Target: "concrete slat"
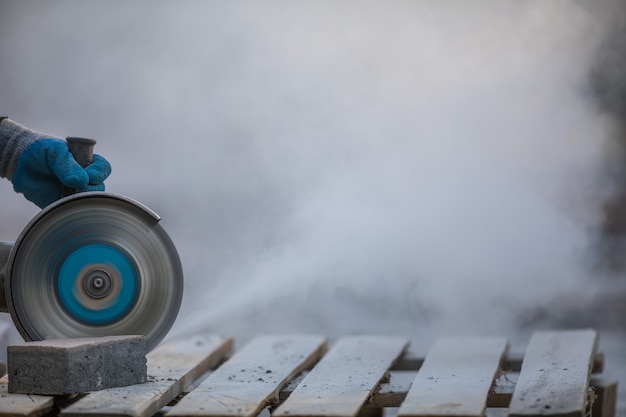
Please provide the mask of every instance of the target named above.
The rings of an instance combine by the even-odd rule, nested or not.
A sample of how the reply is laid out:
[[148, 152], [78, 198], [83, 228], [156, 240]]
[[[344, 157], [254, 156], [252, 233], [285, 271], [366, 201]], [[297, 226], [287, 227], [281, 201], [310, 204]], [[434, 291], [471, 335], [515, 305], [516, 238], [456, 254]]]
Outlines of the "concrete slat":
[[495, 378], [508, 345], [507, 340], [502, 338], [448, 338], [437, 340], [428, 354], [399, 410], [398, 417], [448, 416], [479, 417], [484, 415], [489, 391]]
[[379, 336], [354, 336], [341, 338], [315, 368], [310, 371], [285, 402], [274, 411], [273, 417], [301, 417], [306, 416], [351, 417], [356, 416], [363, 405], [372, 394], [382, 378], [408, 345], [407, 339]]
[[6, 375], [0, 379], [0, 417], [26, 417], [42, 415], [52, 409], [54, 402], [54, 397], [50, 396], [31, 395], [23, 394], [8, 394], [8, 376]]
[[153, 415], [179, 395], [185, 388], [191, 384], [208, 370], [219, 364], [232, 348], [232, 339], [216, 335], [202, 335], [168, 342], [158, 347], [147, 355], [148, 383], [93, 392], [61, 411], [61, 415], [65, 417], [94, 416], [123, 416], [148, 417]]
[[232, 357], [185, 397], [166, 414], [167, 417], [198, 416], [255, 416], [270, 401], [276, 401], [281, 388], [300, 372], [314, 364], [322, 355], [326, 347], [326, 339], [320, 336], [306, 335], [278, 335], [258, 337], [254, 339]]
[[584, 416], [589, 395], [588, 390], [592, 367], [598, 344], [598, 336], [596, 330], [572, 330], [568, 331], [551, 331], [537, 332], [532, 336], [527, 349], [515, 390], [511, 399], [509, 410], [510, 416], [555, 416], [578, 417]]

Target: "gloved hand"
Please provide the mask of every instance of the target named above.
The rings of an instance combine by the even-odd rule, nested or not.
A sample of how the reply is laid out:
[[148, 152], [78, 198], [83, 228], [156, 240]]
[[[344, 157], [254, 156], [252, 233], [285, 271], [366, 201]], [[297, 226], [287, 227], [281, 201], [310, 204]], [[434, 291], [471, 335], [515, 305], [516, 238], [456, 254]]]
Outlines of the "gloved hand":
[[12, 180], [15, 191], [23, 194], [26, 198], [42, 208], [48, 205], [62, 197], [63, 185], [73, 188], [78, 192], [87, 191], [104, 191], [105, 187], [103, 182], [109, 176], [111, 169], [109, 162], [101, 156], [94, 154], [92, 163], [87, 168], [82, 168], [75, 160], [70, 152], [65, 141], [60, 139], [47, 138], [37, 140], [28, 146], [19, 158], [16, 170]]

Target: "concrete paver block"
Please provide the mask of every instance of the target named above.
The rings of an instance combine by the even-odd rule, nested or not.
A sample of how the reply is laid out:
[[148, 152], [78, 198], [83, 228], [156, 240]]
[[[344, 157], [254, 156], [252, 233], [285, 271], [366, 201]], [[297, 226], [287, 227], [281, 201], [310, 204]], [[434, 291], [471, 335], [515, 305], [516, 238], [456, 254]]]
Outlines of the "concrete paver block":
[[55, 339], [11, 345], [7, 349], [8, 357], [9, 393], [57, 395], [81, 393], [115, 387], [127, 386], [146, 382], [147, 376], [146, 358], [147, 344], [144, 336], [110, 336], [98, 338]]

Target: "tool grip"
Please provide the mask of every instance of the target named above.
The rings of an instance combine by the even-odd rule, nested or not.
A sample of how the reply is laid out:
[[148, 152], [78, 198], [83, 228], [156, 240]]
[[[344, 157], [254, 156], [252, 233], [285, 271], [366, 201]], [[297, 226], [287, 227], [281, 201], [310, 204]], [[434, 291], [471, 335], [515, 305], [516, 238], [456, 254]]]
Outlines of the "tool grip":
[[[84, 168], [93, 162], [93, 150], [97, 140], [87, 138], [75, 137], [67, 137], [66, 139], [69, 151], [77, 162]], [[63, 197], [73, 194], [77, 191], [76, 190], [65, 185], [63, 188]]]
[[97, 140], [87, 138], [75, 137], [67, 137], [66, 139], [68, 147], [71, 153], [74, 157], [77, 162], [84, 168], [91, 164], [93, 159], [93, 150]]

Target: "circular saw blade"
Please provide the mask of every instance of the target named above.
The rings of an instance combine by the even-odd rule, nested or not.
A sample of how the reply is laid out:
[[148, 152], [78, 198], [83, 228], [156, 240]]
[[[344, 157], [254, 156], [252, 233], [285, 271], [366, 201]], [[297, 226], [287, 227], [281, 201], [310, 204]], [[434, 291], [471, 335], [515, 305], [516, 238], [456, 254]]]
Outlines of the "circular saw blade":
[[160, 225], [158, 216], [140, 203], [126, 197], [104, 192], [79, 193], [65, 198], [44, 209], [30, 222], [16, 242], [10, 258], [5, 287], [9, 311], [18, 330], [27, 341], [55, 338], [93, 337], [113, 335], [146, 335], [149, 349], [154, 348], [165, 336], [175, 321], [182, 300], [183, 276], [181, 263], [172, 241]]

